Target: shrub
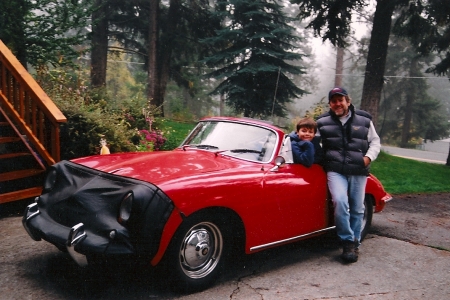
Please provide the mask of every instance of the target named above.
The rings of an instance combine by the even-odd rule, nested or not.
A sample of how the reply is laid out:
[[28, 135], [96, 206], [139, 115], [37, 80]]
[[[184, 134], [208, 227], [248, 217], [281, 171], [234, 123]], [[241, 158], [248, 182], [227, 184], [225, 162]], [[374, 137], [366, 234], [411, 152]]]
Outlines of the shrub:
[[160, 108], [148, 107], [147, 100], [142, 93], [136, 93], [127, 98], [111, 101], [105, 88], [90, 89], [85, 83], [89, 78], [86, 70], [58, 69], [50, 70], [43, 68], [37, 71], [37, 80], [46, 92], [67, 118], [67, 123], [62, 124], [60, 136], [61, 140], [61, 159], [69, 159], [96, 154], [100, 153], [100, 139], [105, 139], [111, 153], [133, 151], [171, 150], [179, 146], [189, 132], [196, 125], [193, 123], [183, 123], [170, 121], [162, 118], [152, 117], [159, 114]]
[[106, 139], [108, 147], [111, 153], [118, 152], [134, 151], [134, 146], [129, 140], [135, 133], [131, 130], [120, 116], [105, 112], [98, 108], [88, 108], [81, 106], [60, 107], [67, 119], [67, 122], [61, 126], [61, 159], [70, 159], [78, 157], [91, 155], [99, 153], [100, 147], [99, 143], [101, 138]]
[[60, 136], [61, 142], [61, 159], [69, 159], [96, 154], [100, 152], [100, 139], [104, 137], [111, 152], [123, 152], [136, 150], [130, 140], [136, 133], [130, 129], [128, 124], [121, 114], [109, 111], [106, 107], [107, 101], [104, 91], [100, 89], [91, 90], [86, 86], [72, 73], [61, 70], [54, 70], [40, 69], [37, 78], [42, 87], [66, 117], [67, 123], [62, 124]]

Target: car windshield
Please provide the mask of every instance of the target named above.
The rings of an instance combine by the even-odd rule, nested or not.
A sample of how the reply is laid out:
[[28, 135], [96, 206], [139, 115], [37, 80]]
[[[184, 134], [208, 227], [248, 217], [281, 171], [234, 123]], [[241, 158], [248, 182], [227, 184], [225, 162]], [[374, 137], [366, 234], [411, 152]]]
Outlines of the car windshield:
[[270, 161], [273, 156], [274, 151], [277, 141], [277, 137], [276, 133], [269, 129], [251, 125], [231, 122], [215, 121], [205, 121], [198, 124], [182, 144], [181, 147], [191, 147], [223, 153], [223, 154], [248, 160], [264, 162]]

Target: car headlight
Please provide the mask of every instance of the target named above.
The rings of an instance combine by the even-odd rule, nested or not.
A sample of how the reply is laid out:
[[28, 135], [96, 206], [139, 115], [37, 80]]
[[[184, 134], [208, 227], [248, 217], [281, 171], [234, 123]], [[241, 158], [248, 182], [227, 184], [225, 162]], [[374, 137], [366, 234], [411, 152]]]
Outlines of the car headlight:
[[56, 182], [57, 174], [57, 173], [56, 169], [52, 168], [50, 168], [45, 179], [44, 184], [44, 191], [47, 192], [51, 190], [54, 186]]
[[123, 199], [120, 206], [119, 210], [119, 214], [118, 219], [119, 223], [124, 224], [128, 221], [131, 215], [133, 200], [133, 193], [129, 192]]

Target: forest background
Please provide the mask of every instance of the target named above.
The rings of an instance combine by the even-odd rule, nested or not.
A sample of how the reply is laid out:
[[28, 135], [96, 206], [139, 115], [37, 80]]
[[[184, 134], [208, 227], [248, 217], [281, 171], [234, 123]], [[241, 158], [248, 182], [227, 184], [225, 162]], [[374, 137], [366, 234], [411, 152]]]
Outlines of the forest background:
[[[68, 118], [61, 131], [62, 158], [66, 159], [98, 153], [100, 139], [105, 137], [112, 151], [148, 151], [175, 148], [195, 121], [205, 116], [220, 115], [253, 117], [272, 121], [289, 131], [300, 117], [307, 115], [316, 116], [327, 109], [327, 92], [334, 86], [343, 86], [350, 92], [354, 105], [371, 112], [383, 144], [412, 147], [449, 136], [450, 102], [449, 98], [450, 38], [450, 2], [442, 0], [361, 0], [354, 1], [316, 0], [269, 1], [265, 0], [232, 0], [228, 1], [182, 0], [11, 0], [0, 2], [0, 38], [35, 77], [46, 92]], [[186, 123], [185, 129], [173, 131], [173, 121]]]

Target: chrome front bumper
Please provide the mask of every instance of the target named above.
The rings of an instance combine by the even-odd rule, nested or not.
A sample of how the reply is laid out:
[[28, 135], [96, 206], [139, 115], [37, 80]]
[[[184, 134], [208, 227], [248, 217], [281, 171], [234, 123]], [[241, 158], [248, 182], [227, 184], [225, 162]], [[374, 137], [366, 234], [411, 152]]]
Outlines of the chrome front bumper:
[[72, 258], [79, 266], [84, 267], [88, 265], [88, 262], [86, 256], [75, 251], [75, 246], [86, 238], [87, 236], [86, 232], [84, 230], [84, 225], [83, 223], [79, 223], [71, 228], [69, 234], [66, 245], [66, 248], [68, 252]]
[[24, 213], [22, 221], [24, 228], [33, 240], [38, 241], [43, 239], [55, 245], [62, 251], [64, 247], [72, 258], [79, 266], [84, 267], [88, 265], [87, 257], [85, 253], [94, 254], [133, 254], [135, 249], [127, 242], [114, 243], [117, 236], [117, 231], [112, 229], [109, 233], [109, 237], [104, 237], [91, 233], [87, 234], [84, 223], [79, 223], [72, 227], [66, 227], [54, 222], [45, 214], [40, 212], [37, 202], [28, 206]]
[[40, 236], [35, 232], [28, 226], [28, 221], [36, 216], [40, 214], [37, 203], [33, 203], [33, 204], [28, 205], [25, 211], [22, 221], [22, 223], [27, 232], [33, 240], [37, 241], [41, 240]]

